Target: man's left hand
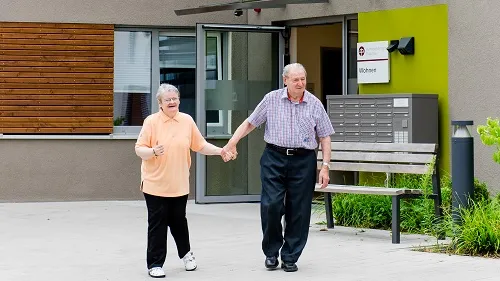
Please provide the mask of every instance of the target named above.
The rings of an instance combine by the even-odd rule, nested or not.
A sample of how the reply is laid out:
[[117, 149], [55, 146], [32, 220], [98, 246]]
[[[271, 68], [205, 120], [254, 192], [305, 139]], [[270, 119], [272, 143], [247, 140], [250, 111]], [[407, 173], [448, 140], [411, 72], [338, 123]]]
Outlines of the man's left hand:
[[321, 184], [321, 188], [324, 188], [328, 185], [329, 181], [329, 169], [327, 167], [323, 167], [320, 171], [319, 176], [319, 184]]

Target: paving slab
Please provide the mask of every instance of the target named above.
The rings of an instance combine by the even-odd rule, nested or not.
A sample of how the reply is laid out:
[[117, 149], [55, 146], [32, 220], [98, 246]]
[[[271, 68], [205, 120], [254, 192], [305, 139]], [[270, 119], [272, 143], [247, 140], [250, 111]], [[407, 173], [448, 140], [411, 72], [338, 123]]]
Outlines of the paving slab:
[[[436, 244], [435, 238], [421, 235], [402, 235], [400, 244], [391, 244], [390, 231], [338, 227], [325, 231], [325, 227], [316, 223], [324, 220], [321, 210], [313, 213], [308, 244], [298, 263], [299, 272], [287, 273], [281, 270], [268, 271], [263, 267], [264, 259], [260, 246], [261, 236], [258, 204], [196, 204], [189, 202], [187, 211], [192, 246], [199, 268], [193, 272], [186, 272], [177, 255], [173, 240], [169, 235], [167, 260], [165, 266], [166, 280], [288, 280], [481, 280], [500, 280], [500, 260], [429, 253], [414, 251], [414, 247]], [[145, 205], [143, 201], [99, 201], [93, 202], [8, 203], [0, 204], [0, 281], [57, 281], [70, 280], [74, 281], [113, 280], [119, 281], [154, 280], [147, 275], [145, 265], [145, 255], [147, 226]]]

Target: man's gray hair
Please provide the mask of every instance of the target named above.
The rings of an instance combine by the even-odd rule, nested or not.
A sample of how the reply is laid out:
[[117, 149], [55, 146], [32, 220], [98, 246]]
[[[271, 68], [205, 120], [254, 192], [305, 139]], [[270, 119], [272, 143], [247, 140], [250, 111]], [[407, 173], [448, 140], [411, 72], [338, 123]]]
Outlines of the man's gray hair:
[[302, 64], [298, 63], [292, 63], [290, 64], [289, 64], [284, 67], [282, 76], [284, 77], [288, 77], [289, 73], [292, 71], [296, 70], [303, 71], [306, 77], [307, 75], [307, 73], [304, 66]]
[[159, 86], [156, 96], [157, 100], [160, 100], [164, 93], [171, 92], [176, 92], [179, 97], [180, 95], [179, 90], [174, 86], [170, 84], [164, 83]]

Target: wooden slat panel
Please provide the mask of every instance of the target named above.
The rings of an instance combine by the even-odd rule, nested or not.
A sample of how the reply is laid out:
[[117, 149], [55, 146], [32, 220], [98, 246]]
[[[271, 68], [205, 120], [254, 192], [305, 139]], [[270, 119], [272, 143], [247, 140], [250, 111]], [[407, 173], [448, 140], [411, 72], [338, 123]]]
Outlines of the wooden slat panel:
[[26, 106], [0, 106], [0, 112], [5, 111], [21, 111], [25, 110], [27, 111], [31, 110], [32, 111], [77, 111], [100, 112], [109, 112], [114, 108], [111, 106], [84, 106], [80, 105], [70, 106], [32, 106], [34, 105]]
[[113, 84], [36, 84], [20, 83], [14, 84], [16, 83], [0, 83], [0, 89], [50, 89], [54, 88], [63, 89], [77, 89], [100, 90], [113, 89]]
[[7, 44], [26, 45], [30, 45], [34, 44], [39, 45], [52, 45], [56, 44], [63, 45], [83, 45], [106, 46], [113, 46], [113, 41], [99, 40], [50, 40], [42, 39], [38, 40], [28, 39], [0, 39], [0, 44]]
[[[413, 154], [391, 153], [381, 153], [359, 152], [335, 152], [335, 151], [331, 153], [331, 160], [344, 161], [378, 162], [399, 163], [431, 163], [434, 158], [434, 154]], [[322, 151], [319, 151], [317, 156], [319, 160], [323, 159]]]
[[[331, 170], [342, 171], [348, 171], [371, 172], [378, 172], [401, 173], [425, 174], [429, 172], [429, 167], [422, 165], [395, 164], [385, 164], [363, 163], [357, 163], [335, 162], [330, 162]], [[319, 162], [317, 164], [317, 168], [321, 169], [323, 163]]]
[[37, 111], [11, 111], [9, 112], [0, 112], [0, 117], [113, 117], [113, 112], [89, 112], [85, 111], [81, 112], [56, 111], [43, 112]]
[[92, 90], [84, 89], [86, 90], [80, 89], [32, 89], [28, 90], [24, 89], [0, 89], [0, 94], [5, 94], [9, 95], [10, 94], [15, 95], [22, 94], [45, 95], [68, 95], [66, 94], [75, 95], [113, 95], [113, 90]]
[[98, 73], [113, 74], [113, 68], [108, 67], [98, 68], [92, 67], [94, 68], [76, 67], [14, 67], [4, 67], [0, 66], [0, 72], [4, 73], [13, 72], [43, 72], [48, 75], [51, 73], [72, 73], [76, 74], [81, 73]]
[[29, 127], [38, 128], [89, 128], [87, 127], [96, 128], [105, 128], [111, 126], [110, 122], [103, 122], [81, 123], [60, 123], [40, 122], [35, 122], [31, 123], [0, 123], [0, 128], [13, 128], [20, 127], [31, 128]]
[[339, 151], [370, 151], [393, 152], [410, 152], [431, 153], [435, 153], [437, 150], [437, 144], [404, 143], [373, 143], [351, 142], [332, 142], [331, 146], [332, 150]]
[[113, 127], [107, 128], [88, 128], [0, 128], [0, 133], [23, 134], [72, 134], [76, 133], [85, 134], [109, 134], [113, 132]]
[[342, 193], [357, 194], [380, 195], [392, 195], [413, 194], [418, 195], [422, 194], [422, 190], [418, 189], [410, 189], [388, 188], [377, 187], [361, 186], [335, 185], [331, 184], [326, 187], [322, 189], [318, 183], [315, 187], [315, 191], [320, 192]]
[[81, 78], [93, 79], [97, 78], [102, 79], [113, 79], [113, 73], [65, 73], [43, 72], [0, 72], [0, 78], [15, 78], [19, 77], [32, 78], [41, 78], [45, 77], [60, 78], [78, 78], [83, 79]]
[[93, 50], [85, 51], [79, 51], [71, 50], [67, 51], [61, 50], [54, 51], [50, 50], [0, 50], [0, 55], [19, 56], [70, 56], [74, 57], [82, 56], [87, 57], [85, 56], [98, 57], [113, 57], [113, 51], [91, 51]]
[[70, 23], [44, 23], [22, 22], [0, 22], [0, 28], [59, 28], [63, 29], [67, 28], [72, 29], [96, 29], [113, 30], [115, 25], [109, 24], [92, 24]]
[[42, 122], [47, 123], [78, 123], [99, 122], [112, 122], [113, 120], [112, 118], [104, 117], [47, 117], [19, 117], [21, 118], [13, 117], [0, 117], [0, 122], [18, 123], [27, 122], [38, 123]]
[[29, 100], [34, 102], [38, 102], [38, 100], [69, 100], [92, 101], [113, 101], [113, 95], [84, 95], [86, 94], [78, 95], [34, 95], [26, 94], [22, 95], [6, 94], [0, 94], [0, 100]]
[[69, 51], [73, 50], [78, 51], [113, 51], [115, 46], [103, 46], [81, 45], [57, 45], [55, 41], [53, 45], [37, 45], [35, 40], [32, 45], [14, 44], [0, 44], [0, 49], [3, 50], [52, 50]]
[[112, 84], [113, 79], [105, 79], [93, 78], [89, 79], [81, 78], [0, 78], [0, 83], [7, 84], [12, 83], [44, 84]]
[[78, 34], [101, 35], [114, 35], [114, 29], [94, 29], [72, 28], [50, 28], [40, 27], [36, 28], [28, 27], [3, 27], [0, 29], [0, 33], [18, 33], [45, 34]]
[[0, 23], [0, 133], [111, 133], [113, 129], [113, 101], [114, 25], [38, 23]]
[[90, 68], [94, 67], [99, 68], [110, 68], [114, 67], [114, 62], [83, 62], [79, 61], [69, 62], [64, 62], [42, 61], [0, 61], [0, 67], [24, 67], [28, 66], [43, 67], [75, 67]]
[[60, 123], [40, 122], [38, 127], [43, 128], [41, 127], [48, 128], [86, 128], [90, 127], [95, 128], [109, 128], [111, 124], [111, 122], [102, 122], [82, 123], [73, 123], [75, 122], [69, 123]]
[[98, 35], [76, 34], [40, 34], [18, 33], [3, 33], [0, 28], [0, 39], [34, 39], [57, 40], [89, 40], [112, 41], [114, 40], [114, 34], [108, 35]]
[[18, 61], [41, 62], [114, 62], [113, 57], [89, 57], [91, 56], [83, 57], [61, 56], [32, 56], [34, 55], [26, 56], [18, 56], [4, 55], [0, 55], [0, 61]]
[[79, 105], [81, 106], [85, 105], [90, 106], [112, 106], [114, 101], [100, 100], [77, 100], [73, 99], [71, 100], [38, 100], [34, 101], [30, 100], [0, 100], [0, 106], [27, 106], [34, 105], [43, 106], [41, 105], [50, 106], [59, 105], [63, 106], [66, 105], [75, 106]]

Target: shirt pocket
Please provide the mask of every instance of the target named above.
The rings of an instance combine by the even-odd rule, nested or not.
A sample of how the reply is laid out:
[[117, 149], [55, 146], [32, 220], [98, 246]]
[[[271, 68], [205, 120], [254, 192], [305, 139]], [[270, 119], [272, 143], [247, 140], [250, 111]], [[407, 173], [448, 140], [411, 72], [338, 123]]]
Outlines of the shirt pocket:
[[300, 119], [298, 123], [299, 125], [299, 129], [301, 140], [305, 143], [309, 143], [313, 141], [315, 137], [315, 131], [316, 123], [312, 117], [308, 116]]

